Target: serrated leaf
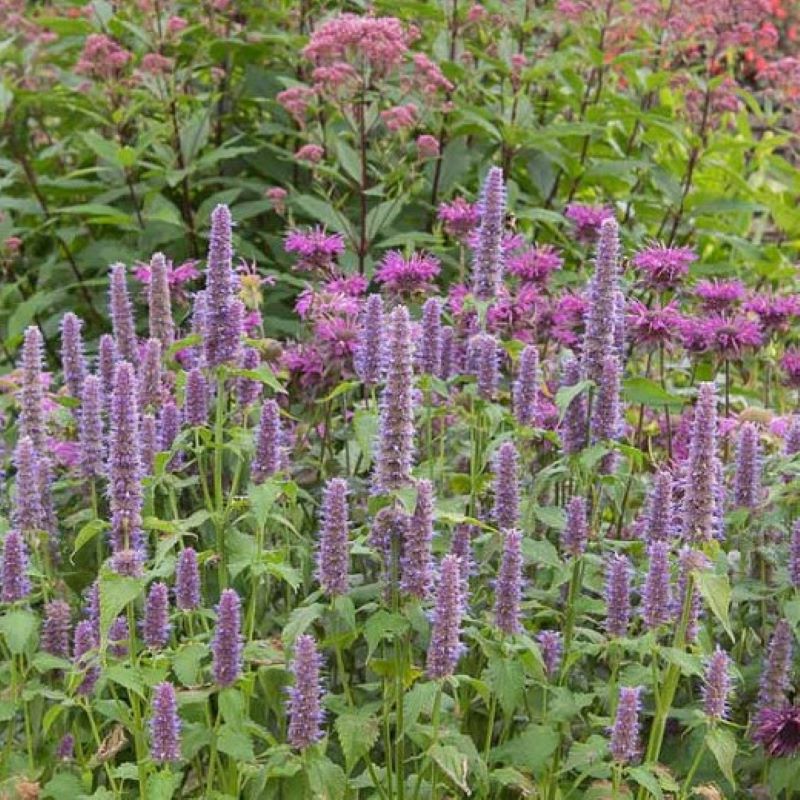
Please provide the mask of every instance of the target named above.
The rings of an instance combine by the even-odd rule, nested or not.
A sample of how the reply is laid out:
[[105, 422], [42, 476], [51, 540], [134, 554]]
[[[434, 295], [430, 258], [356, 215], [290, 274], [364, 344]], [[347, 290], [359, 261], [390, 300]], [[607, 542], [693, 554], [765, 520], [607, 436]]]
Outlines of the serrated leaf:
[[735, 790], [736, 784], [733, 766], [737, 751], [737, 744], [735, 736], [729, 731], [720, 727], [713, 727], [706, 733], [705, 742], [714, 756], [721, 771], [731, 785]]
[[143, 677], [136, 669], [131, 667], [127, 664], [116, 664], [109, 667], [105, 670], [106, 677], [113, 682], [120, 685], [144, 698], [145, 696], [145, 690]]
[[270, 512], [274, 504], [282, 492], [282, 482], [277, 480], [268, 480], [260, 484], [252, 484], [248, 489], [248, 499], [254, 516], [259, 527], [263, 527], [266, 523]]
[[20, 609], [7, 611], [0, 619], [0, 632], [3, 636], [10, 652], [15, 655], [23, 653], [38, 627], [38, 618], [33, 612]]
[[697, 587], [713, 614], [720, 622], [732, 641], [736, 641], [730, 624], [729, 613], [731, 598], [731, 588], [727, 575], [719, 575], [709, 572], [698, 572], [695, 576]]
[[100, 613], [100, 627], [101, 639], [104, 643], [107, 639], [109, 629], [121, 612], [142, 593], [145, 583], [144, 578], [136, 578], [120, 575], [110, 572], [104, 572], [99, 579]]
[[309, 783], [313, 797], [322, 800], [343, 800], [347, 790], [347, 779], [341, 767], [323, 756], [313, 759], [308, 766], [308, 775]]
[[149, 800], [171, 800], [183, 777], [178, 773], [174, 773], [168, 770], [164, 770], [150, 775], [147, 781], [147, 790], [146, 795]]
[[559, 411], [559, 422], [563, 421], [564, 416], [571, 403], [581, 394], [587, 391], [594, 385], [593, 381], [585, 380], [570, 386], [561, 387], [556, 393], [555, 402], [556, 406]]
[[663, 800], [663, 792], [660, 784], [657, 778], [646, 768], [641, 766], [628, 769], [628, 776], [645, 789], [653, 796], [659, 800]]
[[282, 637], [285, 644], [290, 644], [310, 626], [314, 621], [320, 617], [325, 607], [321, 604], [317, 603], [309, 606], [302, 606], [293, 610], [284, 628]]
[[498, 655], [492, 655], [489, 660], [487, 669], [488, 675], [488, 683], [492, 691], [497, 697], [501, 707], [506, 715], [511, 715], [523, 699], [525, 679], [523, 666], [518, 660]]
[[534, 773], [540, 772], [547, 764], [552, 754], [558, 746], [559, 738], [557, 731], [552, 728], [534, 724], [527, 727], [525, 731], [510, 741], [493, 749], [490, 755], [491, 760], [506, 763], [529, 770]]
[[467, 782], [469, 763], [467, 757], [452, 745], [446, 745], [436, 744], [430, 748], [429, 756], [439, 767], [446, 776], [465, 794], [469, 796], [471, 791]]
[[566, 521], [566, 516], [563, 509], [555, 506], [536, 506], [534, 509], [534, 516], [546, 526], [555, 530], [560, 531], [565, 527]]
[[75, 539], [72, 552], [70, 559], [72, 560], [79, 550], [86, 544], [94, 539], [98, 535], [110, 527], [109, 523], [104, 520], [98, 519], [94, 519], [82, 526]]
[[368, 658], [373, 653], [381, 641], [388, 638], [393, 638], [406, 632], [409, 628], [409, 622], [403, 615], [390, 613], [384, 610], [380, 610], [369, 618], [365, 626], [364, 634], [368, 644]]
[[373, 715], [359, 711], [343, 713], [336, 720], [335, 725], [337, 733], [346, 761], [350, 771], [360, 758], [369, 752], [377, 740], [380, 732], [379, 722]]
[[673, 408], [682, 406], [685, 402], [684, 398], [670, 394], [658, 383], [650, 379], [639, 377], [626, 379], [623, 383], [623, 394], [628, 401], [634, 404], [661, 408], [668, 406]]
[[255, 755], [251, 738], [245, 731], [235, 728], [228, 724], [223, 724], [220, 729], [217, 741], [217, 747], [219, 751], [226, 754], [239, 761], [243, 761], [247, 762], [255, 760]]

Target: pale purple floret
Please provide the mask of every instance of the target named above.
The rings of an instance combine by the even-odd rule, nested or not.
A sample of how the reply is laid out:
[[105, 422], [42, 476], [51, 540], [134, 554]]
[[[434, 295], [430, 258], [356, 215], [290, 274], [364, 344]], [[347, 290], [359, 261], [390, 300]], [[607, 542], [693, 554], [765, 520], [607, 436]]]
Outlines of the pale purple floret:
[[[571, 400], [564, 412], [560, 427], [562, 443], [565, 454], [574, 455], [580, 452], [587, 444], [587, 401], [586, 394], [581, 392]], [[581, 380], [581, 370], [579, 362], [570, 355], [564, 362], [562, 367], [561, 388], [566, 388], [577, 386]]]
[[78, 694], [85, 696], [92, 694], [100, 674], [100, 668], [97, 662], [97, 655], [96, 651], [99, 645], [98, 637], [95, 628], [90, 620], [82, 620], [76, 625], [74, 633], [73, 660], [75, 667], [83, 673], [83, 678], [77, 689]]
[[551, 678], [558, 674], [561, 666], [563, 647], [563, 641], [560, 633], [552, 630], [544, 630], [537, 633], [536, 640], [540, 649], [545, 670], [547, 677]]
[[175, 602], [178, 609], [182, 611], [192, 611], [200, 608], [201, 598], [201, 585], [197, 554], [193, 548], [187, 546], [178, 556], [175, 573]]
[[158, 409], [162, 400], [162, 382], [161, 343], [156, 339], [148, 339], [144, 346], [144, 351], [139, 366], [137, 376], [138, 404], [141, 411], [150, 408]]
[[30, 326], [25, 330], [21, 360], [22, 378], [20, 394], [20, 405], [19, 428], [20, 436], [29, 436], [36, 451], [42, 453], [46, 443], [43, 376], [42, 367], [43, 339], [38, 327]]
[[81, 476], [88, 480], [95, 480], [104, 474], [106, 457], [104, 435], [102, 382], [98, 376], [88, 375], [83, 384], [82, 400], [79, 418], [79, 431], [80, 453], [79, 465]]
[[610, 731], [610, 740], [609, 747], [613, 760], [622, 764], [629, 764], [635, 762], [640, 757], [640, 724], [639, 720], [641, 687], [622, 687], [620, 690], [615, 719]]
[[588, 510], [586, 500], [581, 496], [573, 496], [567, 505], [565, 526], [562, 535], [562, 548], [564, 552], [575, 557], [579, 557], [585, 552], [588, 541]]
[[256, 435], [255, 453], [251, 465], [251, 478], [256, 483], [262, 483], [283, 468], [283, 434], [280, 415], [280, 408], [275, 400], [270, 399], [264, 402]]
[[644, 537], [648, 543], [655, 541], [671, 541], [676, 537], [676, 533], [673, 522], [673, 484], [672, 473], [665, 469], [661, 469], [655, 474], [648, 497], [644, 522]]
[[111, 268], [109, 305], [116, 352], [121, 359], [135, 364], [138, 357], [138, 347], [132, 305], [127, 286], [125, 265], [121, 263], [115, 263]]
[[416, 505], [410, 520], [403, 543], [401, 565], [401, 587], [402, 591], [417, 599], [424, 599], [429, 596], [433, 579], [433, 569], [431, 547], [433, 537], [434, 505], [433, 485], [430, 480], [420, 479], [416, 483], [417, 493]]
[[31, 591], [31, 583], [28, 576], [28, 558], [27, 549], [23, 538], [19, 531], [13, 529], [7, 532], [3, 541], [2, 554], [2, 569], [0, 573], [2, 577], [2, 586], [0, 590], [0, 598], [3, 602], [12, 603], [25, 599]]
[[154, 686], [151, 709], [150, 728], [150, 755], [154, 762], [160, 764], [181, 761], [181, 722], [178, 714], [176, 693], [173, 685], [168, 682], [163, 682]]
[[523, 566], [521, 546], [522, 542], [522, 533], [518, 530], [512, 529], [504, 532], [504, 542], [502, 559], [495, 586], [494, 620], [496, 625], [503, 633], [514, 634], [521, 631], [520, 614], [520, 603], [522, 591], [522, 570]]
[[793, 654], [794, 637], [790, 624], [784, 619], [780, 619], [775, 626], [766, 651], [766, 657], [760, 678], [759, 689], [756, 705], [757, 713], [766, 709], [778, 708], [786, 704], [786, 694], [791, 685], [791, 669]]
[[328, 596], [333, 597], [346, 594], [348, 590], [349, 552], [349, 525], [347, 499], [347, 481], [339, 477], [329, 480], [325, 487], [322, 506], [322, 516], [317, 559], [317, 576], [323, 590]]
[[103, 334], [100, 338], [98, 348], [98, 354], [97, 373], [101, 380], [102, 388], [102, 396], [104, 399], [104, 409], [110, 410], [114, 384], [114, 379], [118, 358], [114, 337], [109, 334]]
[[27, 533], [44, 529], [44, 510], [42, 504], [41, 493], [31, 488], [39, 485], [40, 475], [40, 461], [30, 436], [24, 435], [18, 440], [14, 455], [14, 463], [16, 470], [16, 474], [12, 508], [12, 521], [19, 531]]
[[419, 366], [422, 373], [433, 375], [438, 374], [441, 358], [441, 301], [437, 298], [430, 298], [425, 303], [422, 310], [422, 317], [421, 338], [418, 349]]
[[156, 253], [151, 257], [150, 268], [150, 279], [148, 287], [149, 333], [150, 337], [159, 340], [164, 350], [168, 348], [174, 343], [174, 324], [172, 316], [169, 276], [169, 269], [165, 256], [161, 253]]
[[240, 676], [242, 669], [243, 642], [241, 632], [241, 600], [234, 589], [224, 589], [217, 607], [217, 620], [215, 633], [212, 645], [212, 672], [216, 683], [224, 687], [232, 685]]
[[513, 403], [515, 419], [519, 424], [531, 426], [535, 425], [538, 405], [539, 379], [539, 355], [537, 346], [532, 344], [526, 346], [521, 353], [518, 365], [517, 376], [513, 386]]
[[759, 504], [761, 497], [761, 456], [758, 429], [754, 424], [749, 422], [742, 425], [740, 430], [736, 455], [736, 468], [734, 482], [734, 502], [737, 506], [753, 509]]
[[477, 377], [477, 387], [478, 395], [485, 400], [493, 400], [497, 393], [499, 381], [499, 344], [492, 334], [480, 333], [469, 338], [467, 358], [469, 372]]
[[63, 317], [61, 323], [61, 356], [64, 379], [68, 392], [73, 398], [80, 399], [82, 395], [83, 385], [86, 375], [86, 362], [81, 332], [83, 322], [78, 316], [71, 312], [67, 312]]
[[197, 427], [206, 425], [208, 420], [208, 384], [202, 371], [196, 367], [188, 372], [186, 381], [184, 403], [184, 416], [188, 425]]
[[791, 582], [795, 588], [800, 588], [800, 519], [794, 523], [791, 538], [789, 560], [788, 569]]
[[[595, 394], [592, 410], [590, 430], [591, 441], [611, 443], [620, 437], [622, 425], [622, 419], [620, 393], [621, 371], [618, 357], [614, 354], [605, 356], [602, 360], [601, 371]], [[603, 458], [600, 464], [600, 472], [607, 474], [613, 472], [616, 461], [616, 453], [608, 453]]]
[[42, 651], [61, 658], [69, 658], [70, 650], [71, 612], [69, 604], [62, 600], [52, 600], [44, 606], [44, 619], [41, 633], [40, 644]]
[[321, 705], [323, 691], [320, 678], [321, 658], [313, 637], [309, 635], [301, 635], [295, 640], [294, 657], [291, 669], [294, 679], [294, 683], [290, 690], [287, 706], [288, 723], [287, 738], [292, 747], [302, 750], [313, 744], [323, 737], [322, 722], [324, 716]]
[[384, 308], [383, 299], [380, 294], [374, 293], [367, 296], [360, 322], [357, 345], [354, 355], [354, 367], [359, 378], [367, 385], [375, 385], [380, 381], [383, 367]]
[[477, 232], [477, 242], [473, 255], [472, 274], [474, 295], [479, 299], [486, 300], [495, 297], [502, 281], [504, 269], [503, 237], [506, 209], [506, 194], [503, 171], [498, 167], [491, 167], [484, 182], [480, 207], [481, 219]]
[[510, 529], [516, 527], [520, 521], [519, 495], [518, 454], [513, 442], [507, 441], [500, 446], [494, 458], [494, 519], [498, 529]]
[[150, 587], [145, 605], [145, 614], [142, 626], [142, 633], [144, 641], [150, 649], [160, 649], [166, 646], [169, 641], [171, 627], [169, 620], [169, 591], [167, 585], [161, 582], [157, 582]]
[[669, 545], [662, 541], [653, 541], [648, 548], [649, 566], [642, 593], [642, 615], [646, 626], [650, 629], [656, 628], [670, 621], [672, 617], [672, 604], [669, 551]]
[[623, 637], [627, 636], [631, 611], [630, 600], [630, 586], [632, 571], [631, 562], [626, 555], [613, 553], [609, 556], [606, 562], [606, 578], [605, 597], [607, 606], [606, 617], [606, 627], [609, 637]]
[[458, 557], [448, 554], [442, 559], [434, 609], [432, 616], [432, 628], [430, 642], [427, 653], [426, 672], [431, 679], [438, 679], [452, 675], [460, 657], [463, 647], [460, 640], [460, 631], [464, 600], [462, 596], [460, 567]]
[[142, 470], [144, 475], [148, 475], [153, 472], [155, 456], [158, 451], [158, 424], [155, 415], [151, 412], [147, 412], [142, 415], [140, 423], [140, 458]]
[[[236, 395], [239, 408], [244, 410], [258, 399], [262, 390], [262, 382], [250, 378], [241, 376], [236, 379]], [[261, 360], [258, 350], [252, 347], [243, 347], [240, 352], [239, 357], [240, 366], [243, 370], [254, 371], [259, 367]]]
[[702, 693], [703, 697], [703, 706], [705, 714], [711, 718], [720, 720], [726, 718], [728, 713], [728, 704], [731, 686], [730, 670], [731, 660], [727, 653], [718, 646], [707, 662]]

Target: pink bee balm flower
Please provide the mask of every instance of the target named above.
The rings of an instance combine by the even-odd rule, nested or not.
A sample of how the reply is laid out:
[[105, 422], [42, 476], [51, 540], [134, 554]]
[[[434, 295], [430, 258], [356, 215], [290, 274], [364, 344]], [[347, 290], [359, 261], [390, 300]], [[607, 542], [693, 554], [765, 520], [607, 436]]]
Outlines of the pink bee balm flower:
[[764, 293], [754, 295], [744, 304], [744, 309], [757, 315], [762, 328], [766, 334], [779, 333], [785, 333], [793, 320], [800, 316], [800, 295], [773, 295]]
[[298, 258], [295, 268], [301, 271], [328, 271], [333, 267], [337, 258], [344, 252], [345, 246], [344, 239], [341, 234], [328, 234], [323, 227], [317, 226], [312, 229], [303, 230], [295, 229], [290, 231], [285, 238], [284, 247], [286, 252], [297, 254]]
[[426, 293], [433, 288], [431, 282], [440, 273], [440, 263], [438, 259], [429, 254], [418, 252], [412, 253], [411, 257], [405, 258], [401, 252], [392, 250], [388, 252], [382, 260], [375, 274], [375, 279], [393, 293], [402, 294]]
[[593, 242], [596, 238], [603, 221], [614, 217], [613, 210], [606, 206], [594, 206], [578, 203], [570, 203], [565, 210], [565, 217], [573, 223], [577, 238], [583, 242]]
[[792, 347], [786, 350], [780, 360], [780, 367], [784, 376], [784, 383], [793, 388], [800, 388], [800, 348]]
[[740, 359], [743, 355], [745, 350], [759, 347], [762, 343], [762, 333], [757, 323], [745, 316], [727, 316], [718, 314], [704, 319], [702, 323], [706, 333], [706, 348], [727, 360]]
[[654, 245], [643, 250], [636, 254], [632, 260], [633, 267], [642, 274], [643, 283], [649, 288], [656, 290], [673, 289], [678, 286], [689, 270], [689, 266], [698, 258], [696, 254], [690, 247], [666, 247], [662, 245]]
[[649, 308], [638, 300], [630, 300], [627, 307], [627, 327], [633, 341], [649, 349], [655, 348], [662, 344], [669, 346], [675, 344], [680, 337], [683, 318], [679, 312], [677, 303], [673, 301], [662, 307], [655, 306]]
[[[168, 283], [172, 299], [176, 301], [183, 301], [187, 299], [186, 291], [184, 287], [186, 284], [199, 277], [200, 273], [197, 268], [198, 260], [187, 260], [176, 267], [171, 260], [167, 259], [166, 263]], [[152, 269], [150, 263], [138, 262], [132, 275], [141, 283], [149, 287], [152, 277]]]
[[541, 284], [546, 284], [551, 274], [563, 266], [563, 260], [552, 246], [547, 245], [536, 247], [530, 247], [517, 252], [509, 257], [506, 263], [506, 270], [526, 282]]
[[694, 288], [694, 292], [701, 300], [703, 308], [707, 311], [721, 312], [740, 302], [745, 297], [745, 288], [742, 282], [737, 280], [720, 281], [702, 280]]
[[324, 155], [324, 150], [321, 146], [314, 144], [306, 144], [296, 151], [295, 156], [296, 160], [314, 164], [319, 163], [322, 159]]
[[464, 241], [480, 222], [480, 211], [476, 204], [472, 204], [461, 198], [456, 198], [452, 202], [440, 204], [437, 213], [438, 219], [442, 221], [446, 233], [451, 237]]

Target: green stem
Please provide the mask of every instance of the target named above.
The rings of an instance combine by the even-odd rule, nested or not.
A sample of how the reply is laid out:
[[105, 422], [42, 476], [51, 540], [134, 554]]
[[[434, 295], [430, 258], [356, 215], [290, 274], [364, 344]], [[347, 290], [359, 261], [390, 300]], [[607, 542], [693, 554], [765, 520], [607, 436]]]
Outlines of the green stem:
[[695, 774], [700, 764], [705, 751], [705, 738], [697, 750], [697, 751], [688, 772], [681, 791], [680, 799], [683, 800], [688, 797], [688, 793]]

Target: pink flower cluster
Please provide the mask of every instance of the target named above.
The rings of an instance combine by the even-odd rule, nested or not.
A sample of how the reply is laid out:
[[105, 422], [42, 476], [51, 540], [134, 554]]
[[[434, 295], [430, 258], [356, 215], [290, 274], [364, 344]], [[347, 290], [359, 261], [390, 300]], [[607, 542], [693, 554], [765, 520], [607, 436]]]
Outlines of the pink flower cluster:
[[299, 257], [294, 267], [300, 271], [328, 274], [334, 269], [336, 260], [345, 251], [344, 237], [340, 234], [328, 234], [323, 227], [317, 226], [311, 229], [305, 230], [293, 229], [285, 237], [284, 248], [286, 252], [294, 253]]
[[392, 250], [385, 255], [376, 271], [375, 276], [376, 281], [384, 285], [388, 291], [400, 295], [425, 294], [433, 289], [433, 281], [440, 272], [440, 261], [430, 254], [415, 252], [407, 258], [399, 251]]
[[132, 53], [125, 49], [113, 39], [103, 34], [92, 34], [87, 37], [79, 60], [75, 67], [76, 73], [90, 76], [95, 78], [109, 81], [118, 79], [126, 66], [133, 57]]

